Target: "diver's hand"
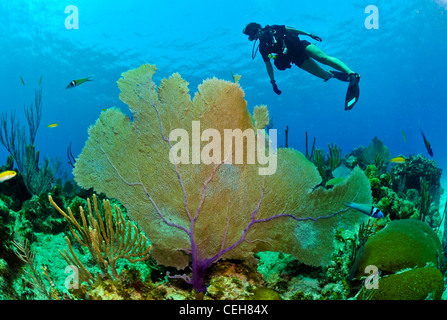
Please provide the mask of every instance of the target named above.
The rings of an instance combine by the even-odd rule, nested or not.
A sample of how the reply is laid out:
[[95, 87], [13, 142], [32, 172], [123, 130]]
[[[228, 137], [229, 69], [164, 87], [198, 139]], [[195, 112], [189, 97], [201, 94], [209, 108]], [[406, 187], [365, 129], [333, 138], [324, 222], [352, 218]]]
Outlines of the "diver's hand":
[[273, 87], [273, 91], [278, 95], [280, 95], [282, 93], [278, 88], [276, 84], [276, 81], [274, 80], [272, 80], [271, 83]]
[[312, 34], [308, 35], [313, 39], [320, 42], [323, 40], [321, 38], [315, 35]]

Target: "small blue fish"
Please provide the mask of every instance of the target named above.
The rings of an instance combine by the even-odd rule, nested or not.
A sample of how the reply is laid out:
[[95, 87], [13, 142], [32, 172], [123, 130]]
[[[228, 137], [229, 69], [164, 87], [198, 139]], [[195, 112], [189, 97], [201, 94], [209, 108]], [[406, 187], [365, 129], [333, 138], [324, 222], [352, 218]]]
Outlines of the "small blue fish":
[[384, 217], [384, 215], [379, 209], [367, 204], [360, 204], [352, 202], [346, 202], [344, 205], [348, 207], [356, 210], [374, 218], [379, 219]]
[[422, 136], [424, 141], [425, 146], [429, 155], [433, 157], [433, 152], [431, 146], [431, 145], [427, 139], [426, 138], [423, 132], [421, 131]]

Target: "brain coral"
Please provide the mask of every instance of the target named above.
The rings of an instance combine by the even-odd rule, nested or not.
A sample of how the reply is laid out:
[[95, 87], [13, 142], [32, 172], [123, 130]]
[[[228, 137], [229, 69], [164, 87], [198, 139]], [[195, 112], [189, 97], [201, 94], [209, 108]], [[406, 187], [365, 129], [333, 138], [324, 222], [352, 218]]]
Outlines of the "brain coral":
[[442, 254], [442, 247], [440, 241], [435, 233], [428, 224], [414, 219], [406, 219], [389, 222], [385, 228], [368, 240], [365, 246], [364, 253], [360, 259], [358, 268], [357, 275], [364, 275], [364, 271], [367, 265], [376, 265], [380, 271], [395, 272], [406, 268], [423, 267], [429, 262], [437, 266], [439, 254]]
[[425, 268], [418, 268], [380, 278], [378, 291], [374, 295], [372, 299], [375, 300], [426, 300], [424, 299], [440, 300], [444, 287], [444, 279], [442, 274], [438, 269], [431, 267]]

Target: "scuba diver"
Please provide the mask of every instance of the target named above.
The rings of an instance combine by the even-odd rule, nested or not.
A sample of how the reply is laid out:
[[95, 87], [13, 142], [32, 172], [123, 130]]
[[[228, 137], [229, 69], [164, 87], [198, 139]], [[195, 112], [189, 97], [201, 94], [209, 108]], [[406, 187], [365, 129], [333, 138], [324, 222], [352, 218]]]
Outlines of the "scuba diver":
[[[300, 40], [299, 35], [306, 35], [317, 41], [323, 41], [320, 37], [300, 30], [282, 25], [268, 25], [263, 28], [260, 24], [252, 22], [247, 25], [243, 31], [250, 41], [255, 41], [253, 46], [252, 55], [252, 59], [254, 59], [258, 50], [262, 56], [275, 93], [279, 95], [281, 93], [274, 79], [273, 68], [270, 59], [273, 59], [277, 69], [284, 70], [291, 67], [291, 63], [312, 74], [327, 81], [332, 78], [335, 78], [342, 81], [349, 82], [345, 103], [345, 110], [352, 110], [359, 97], [359, 87], [360, 75], [351, 70], [348, 66], [338, 59], [327, 55], [315, 45], [305, 40]], [[327, 71], [315, 62], [315, 60], [336, 69]], [[259, 40], [258, 48], [256, 46], [257, 40]]]

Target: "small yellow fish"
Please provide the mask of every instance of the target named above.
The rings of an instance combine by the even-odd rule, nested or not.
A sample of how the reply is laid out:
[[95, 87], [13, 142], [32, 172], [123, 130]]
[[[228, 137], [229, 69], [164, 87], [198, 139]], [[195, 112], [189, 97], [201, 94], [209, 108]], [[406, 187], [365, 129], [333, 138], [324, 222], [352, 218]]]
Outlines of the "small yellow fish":
[[393, 158], [389, 161], [391, 162], [396, 163], [405, 163], [406, 161], [406, 159], [404, 157], [400, 156]]
[[402, 134], [403, 140], [406, 144], [407, 140], [404, 132], [402, 129]]
[[5, 171], [1, 173], [0, 174], [0, 183], [8, 180], [16, 176], [18, 174], [14, 171]]
[[52, 124], [51, 124], [46, 127], [50, 128], [53, 128], [58, 127], [58, 124], [56, 123]]

